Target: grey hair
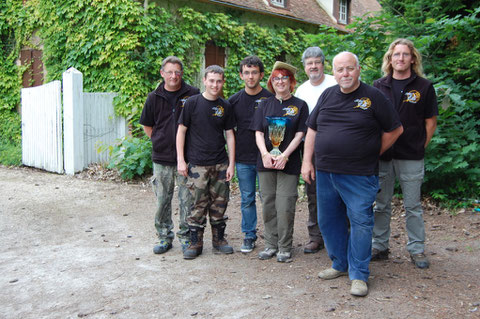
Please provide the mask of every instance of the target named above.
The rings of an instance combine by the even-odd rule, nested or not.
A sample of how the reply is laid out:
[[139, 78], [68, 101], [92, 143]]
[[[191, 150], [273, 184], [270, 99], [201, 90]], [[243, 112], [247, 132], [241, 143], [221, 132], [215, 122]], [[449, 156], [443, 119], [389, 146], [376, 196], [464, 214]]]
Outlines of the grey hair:
[[319, 47], [315, 46], [316, 47], [309, 47], [303, 52], [302, 56], [302, 60], [301, 60], [304, 66], [305, 66], [305, 61], [306, 59], [314, 57], [314, 58], [318, 57], [321, 58], [322, 64], [324, 64], [325, 58], [325, 56], [323, 52]]
[[332, 63], [332, 67], [334, 71], [335, 69], [335, 60], [338, 56], [342, 54], [347, 53], [352, 54], [356, 61], [356, 65], [358, 69], [360, 66], [359, 60], [356, 54], [353, 53], [348, 51], [344, 51], [339, 53], [333, 58]]
[[181, 60], [178, 57], [174, 56], [167, 56], [162, 62], [161, 66], [161, 70], [164, 70], [165, 65], [168, 63], [176, 64], [180, 65], [182, 72], [183, 70], [183, 64]]

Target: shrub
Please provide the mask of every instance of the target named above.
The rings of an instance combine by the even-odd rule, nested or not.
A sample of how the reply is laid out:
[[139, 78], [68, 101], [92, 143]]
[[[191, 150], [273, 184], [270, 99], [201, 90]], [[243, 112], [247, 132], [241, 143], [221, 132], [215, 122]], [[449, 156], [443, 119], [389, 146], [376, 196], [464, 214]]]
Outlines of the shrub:
[[152, 159], [151, 161], [152, 145], [150, 140], [146, 137], [140, 138], [128, 136], [118, 141], [116, 145], [110, 148], [111, 159], [108, 168], [117, 168], [122, 178], [127, 180], [132, 179], [137, 176], [141, 176], [152, 172]]

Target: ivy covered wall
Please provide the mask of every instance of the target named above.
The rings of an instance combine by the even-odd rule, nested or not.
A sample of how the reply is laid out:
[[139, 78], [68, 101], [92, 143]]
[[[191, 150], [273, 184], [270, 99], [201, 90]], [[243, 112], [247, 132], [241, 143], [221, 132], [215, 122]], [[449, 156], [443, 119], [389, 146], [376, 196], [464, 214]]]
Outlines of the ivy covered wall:
[[[1, 35], [14, 43], [15, 50], [2, 51], [2, 64], [0, 68], [0, 76], [5, 79], [0, 89], [2, 109], [14, 109], [19, 102], [22, 68], [16, 65], [19, 49], [27, 44], [34, 31], [43, 41], [43, 61], [46, 71], [45, 82], [61, 79], [62, 73], [70, 67], [75, 67], [84, 74], [84, 87], [86, 91], [97, 91], [116, 92], [120, 94], [116, 101], [116, 110], [135, 124], [139, 116], [147, 93], [155, 88], [160, 79], [159, 70], [162, 59], [169, 55], [178, 55], [185, 63], [185, 80], [194, 82], [202, 68], [205, 43], [212, 39], [217, 46], [227, 48], [225, 96], [229, 95], [240, 89], [241, 83], [238, 74], [238, 62], [247, 55], [255, 54], [263, 59], [267, 69], [273, 65], [276, 56], [283, 54], [289, 62], [300, 67], [300, 57], [305, 47], [305, 30], [285, 27], [263, 27], [253, 23], [241, 23], [239, 18], [226, 13], [201, 12], [185, 6], [169, 10], [151, 1], [146, 9], [143, 1], [119, 0], [31, 0], [22, 5], [22, 0], [7, 0], [2, 9], [7, 13], [0, 24]], [[23, 21], [19, 26], [13, 21]]]

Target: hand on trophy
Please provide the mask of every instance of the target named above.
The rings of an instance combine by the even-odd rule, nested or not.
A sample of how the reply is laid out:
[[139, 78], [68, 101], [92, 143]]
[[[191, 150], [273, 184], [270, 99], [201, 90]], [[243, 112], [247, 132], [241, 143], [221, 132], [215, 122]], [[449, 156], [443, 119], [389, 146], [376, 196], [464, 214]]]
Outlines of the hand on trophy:
[[263, 166], [266, 168], [270, 168], [271, 169], [275, 168], [274, 166], [275, 162], [275, 158], [269, 153], [267, 152], [263, 154], [262, 157]]
[[274, 157], [274, 168], [279, 170], [283, 170], [287, 164], [288, 158], [282, 154], [279, 155]]

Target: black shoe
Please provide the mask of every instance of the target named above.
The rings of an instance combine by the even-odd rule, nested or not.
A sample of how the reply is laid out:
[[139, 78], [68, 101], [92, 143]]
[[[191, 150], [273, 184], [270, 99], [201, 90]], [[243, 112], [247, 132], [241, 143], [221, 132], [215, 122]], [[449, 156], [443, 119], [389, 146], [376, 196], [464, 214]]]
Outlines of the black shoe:
[[383, 250], [384, 251], [374, 248], [373, 247], [372, 252], [371, 261], [388, 260], [389, 256], [389, 249]]
[[424, 253], [420, 253], [418, 254], [410, 254], [411, 259], [417, 268], [424, 269], [429, 268], [429, 263], [428, 259]]
[[311, 241], [307, 243], [304, 248], [304, 253], [307, 254], [312, 253], [316, 253], [325, 247], [323, 242], [319, 242]]
[[245, 238], [241, 247], [241, 252], [243, 253], [247, 253], [252, 252], [255, 247], [255, 239], [251, 238]]

